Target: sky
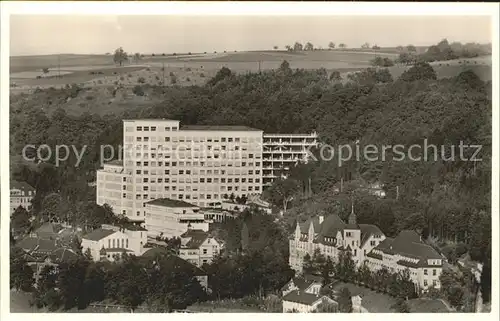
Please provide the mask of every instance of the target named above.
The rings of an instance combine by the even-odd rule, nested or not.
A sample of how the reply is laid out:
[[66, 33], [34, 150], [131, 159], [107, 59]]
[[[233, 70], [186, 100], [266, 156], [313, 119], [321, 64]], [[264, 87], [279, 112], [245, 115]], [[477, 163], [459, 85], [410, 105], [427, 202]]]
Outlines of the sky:
[[410, 44], [424, 46], [434, 44], [446, 37], [449, 41], [490, 43], [492, 35], [490, 18], [478, 16], [306, 16], [167, 16], [55, 15], [10, 15], [10, 56], [65, 53], [84, 54], [102, 54], [113, 51], [121, 45], [126, 52], [157, 53], [220, 51], [271, 50], [275, 44], [281, 48], [296, 41], [304, 43], [309, 41], [317, 47], [327, 47], [329, 42], [344, 43], [351, 47], [359, 47], [365, 42], [382, 47], [391, 47]]

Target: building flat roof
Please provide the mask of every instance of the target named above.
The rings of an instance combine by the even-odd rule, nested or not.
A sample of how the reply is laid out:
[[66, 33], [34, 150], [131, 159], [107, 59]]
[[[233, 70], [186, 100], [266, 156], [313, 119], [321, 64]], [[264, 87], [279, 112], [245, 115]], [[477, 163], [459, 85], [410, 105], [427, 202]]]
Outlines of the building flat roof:
[[110, 161], [106, 163], [103, 164], [105, 165], [121, 166], [123, 166], [123, 160], [114, 160]]
[[247, 131], [258, 131], [262, 132], [262, 130], [246, 126], [236, 125], [185, 125], [180, 127], [180, 130], [193, 131]]
[[145, 203], [147, 204], [160, 206], [169, 207], [188, 207], [190, 208], [195, 207], [199, 207], [195, 205], [181, 200], [177, 200], [166, 198], [159, 198], [161, 199], [156, 199]]
[[172, 119], [156, 118], [145, 118], [143, 119], [124, 119], [121, 121], [126, 122], [144, 121], [159, 122], [163, 122], [161, 121], [168, 122], [179, 122], [181, 121]]

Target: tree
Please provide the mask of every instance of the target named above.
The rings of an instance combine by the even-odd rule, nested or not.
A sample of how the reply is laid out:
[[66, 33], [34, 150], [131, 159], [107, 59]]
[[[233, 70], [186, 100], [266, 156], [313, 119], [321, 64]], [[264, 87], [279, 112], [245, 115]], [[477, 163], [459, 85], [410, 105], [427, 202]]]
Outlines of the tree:
[[121, 67], [124, 62], [128, 61], [128, 54], [124, 51], [122, 47], [120, 47], [116, 49], [114, 53], [113, 60], [115, 64], [119, 64]]
[[372, 49], [377, 50], [381, 49], [380, 48], [378, 45], [374, 45], [373, 47], [372, 45]]
[[304, 273], [309, 274], [311, 274], [314, 270], [312, 259], [308, 252], [303, 258], [303, 269]]
[[408, 305], [404, 299], [398, 299], [398, 300], [392, 307], [391, 305], [391, 309], [395, 310], [398, 313], [410, 313], [410, 309]]
[[277, 50], [278, 48], [277, 44], [276, 46], [275, 44], [273, 47], [274, 50]]
[[307, 51], [313, 51], [314, 49], [314, 47], [312, 43], [311, 42], [307, 42], [305, 46], [304, 45], [304, 50]]
[[28, 212], [24, 207], [20, 206], [14, 211], [14, 212], [11, 217], [11, 229], [12, 229], [17, 232], [22, 234], [26, 232], [29, 228], [31, 224], [30, 220], [30, 216]]
[[331, 80], [329, 81], [341, 81], [342, 79], [342, 78], [339, 71], [333, 71], [330, 75], [329, 79]]
[[291, 46], [290, 45], [286, 45], [285, 48], [287, 51], [292, 51], [293, 50]]
[[314, 313], [335, 313], [339, 312], [339, 310], [337, 304], [330, 303], [326, 302], [321, 302], [313, 312]]
[[417, 63], [409, 69], [403, 72], [399, 79], [403, 81], [410, 82], [422, 80], [436, 80], [437, 76], [435, 71], [432, 66], [425, 62]]
[[303, 45], [301, 43], [297, 42], [296, 41], [293, 47], [293, 50], [296, 51], [302, 51], [303, 49]]
[[335, 45], [336, 47], [335, 43], [331, 42], [329, 42], [328, 47], [331, 49], [335, 49]]
[[399, 45], [396, 47], [397, 51], [402, 52], [404, 49], [404, 47], [400, 45]]
[[416, 48], [415, 46], [410, 44], [411, 45], [407, 45], [406, 48], [408, 52], [417, 52]]
[[248, 250], [249, 246], [249, 232], [248, 227], [246, 223], [243, 223], [241, 235], [241, 247], [243, 251]]
[[143, 89], [142, 86], [138, 85], [134, 86], [134, 87], [132, 91], [136, 96], [144, 96], [145, 94]]
[[277, 179], [267, 191], [268, 198], [274, 205], [282, 208], [285, 213], [291, 200], [292, 201], [295, 195], [299, 192], [300, 188], [299, 184], [296, 180], [290, 179]]
[[338, 304], [339, 312], [344, 313], [351, 313], [352, 311], [352, 297], [350, 292], [348, 288], [347, 287], [343, 287], [340, 291], [337, 298]]
[[323, 281], [322, 280], [323, 285], [327, 285], [331, 283], [331, 276], [334, 272], [335, 267], [333, 262], [330, 257], [331, 256], [327, 256], [325, 261], [324, 262], [321, 267], [321, 274]]
[[49, 73], [49, 68], [43, 68], [42, 70], [43, 74], [45, 74]]
[[135, 53], [134, 56], [134, 60], [137, 64], [142, 58], [140, 53], [139, 53]]
[[342, 43], [341, 43], [337, 46], [340, 48], [345, 48], [348, 46], [346, 44]]
[[366, 49], [370, 48], [370, 44], [366, 42], [367, 43], [362, 44], [361, 47], [361, 48]]
[[28, 266], [27, 262], [24, 258], [24, 253], [22, 250], [14, 248], [15, 249], [11, 249], [10, 260], [10, 289], [15, 288], [13, 289], [29, 292], [32, 290], [33, 280], [33, 270]]

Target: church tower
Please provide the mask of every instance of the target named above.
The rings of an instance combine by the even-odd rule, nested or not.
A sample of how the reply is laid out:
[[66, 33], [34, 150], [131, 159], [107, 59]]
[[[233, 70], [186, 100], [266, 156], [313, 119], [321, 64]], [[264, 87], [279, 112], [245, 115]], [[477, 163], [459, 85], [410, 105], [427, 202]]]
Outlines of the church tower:
[[352, 203], [350, 216], [349, 215], [347, 224], [344, 229], [344, 248], [348, 250], [351, 254], [353, 259], [358, 267], [361, 262], [361, 248], [360, 250], [361, 232], [359, 226], [357, 223], [357, 219], [356, 215], [354, 211], [354, 204]]
[[356, 226], [357, 228], [357, 220], [356, 216], [354, 212], [354, 205], [352, 202], [351, 212], [348, 218], [348, 225], [351, 226]]

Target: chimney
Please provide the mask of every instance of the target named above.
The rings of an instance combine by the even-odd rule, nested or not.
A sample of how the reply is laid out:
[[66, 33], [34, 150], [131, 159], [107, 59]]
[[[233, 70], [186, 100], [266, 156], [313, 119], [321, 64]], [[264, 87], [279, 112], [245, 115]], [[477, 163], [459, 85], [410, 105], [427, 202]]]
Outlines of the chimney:
[[322, 215], [321, 215], [319, 217], [319, 222], [321, 225], [324, 220], [324, 216]]

